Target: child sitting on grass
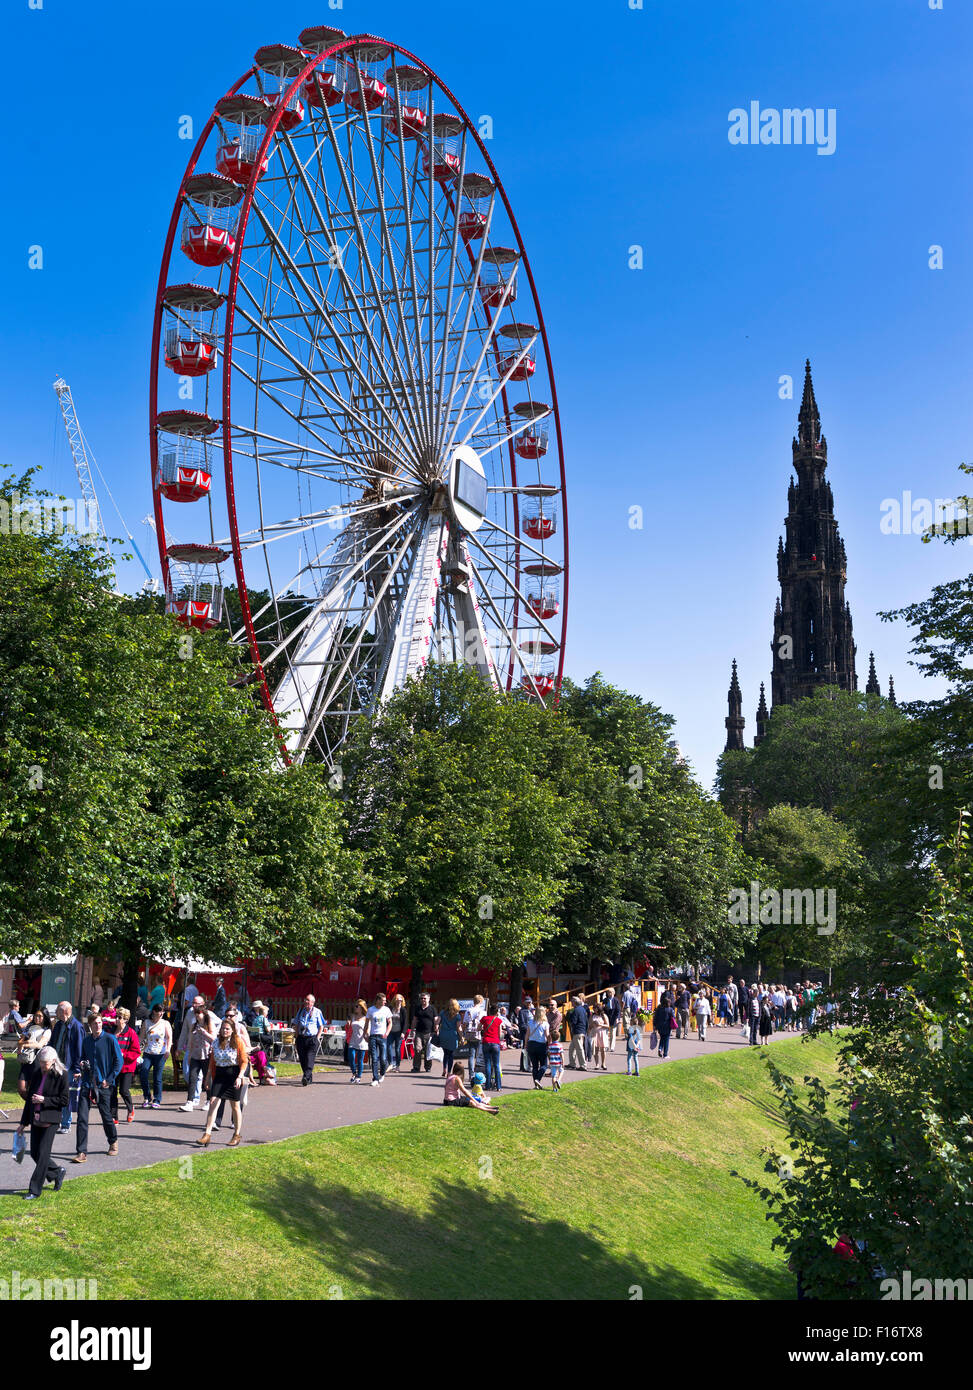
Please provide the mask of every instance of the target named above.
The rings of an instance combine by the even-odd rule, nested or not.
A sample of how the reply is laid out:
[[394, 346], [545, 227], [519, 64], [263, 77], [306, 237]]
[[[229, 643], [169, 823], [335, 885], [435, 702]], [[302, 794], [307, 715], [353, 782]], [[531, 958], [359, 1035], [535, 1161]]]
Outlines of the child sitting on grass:
[[454, 1063], [451, 1074], [445, 1079], [443, 1104], [449, 1106], [465, 1106], [495, 1114], [499, 1113], [499, 1107], [489, 1105], [468, 1090], [462, 1079], [464, 1068], [463, 1063]]

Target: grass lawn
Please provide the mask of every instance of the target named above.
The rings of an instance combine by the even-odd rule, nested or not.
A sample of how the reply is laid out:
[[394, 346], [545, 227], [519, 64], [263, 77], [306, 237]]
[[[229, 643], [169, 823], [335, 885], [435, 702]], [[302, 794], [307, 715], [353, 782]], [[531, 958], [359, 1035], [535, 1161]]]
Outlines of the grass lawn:
[[[782, 1127], [757, 1048], [648, 1068], [638, 1080], [614, 1076], [570, 1083], [560, 1094], [527, 1092], [502, 1098], [500, 1116], [440, 1109], [248, 1148], [171, 1161], [140, 1170], [72, 1179], [59, 1194], [27, 1205], [17, 1196], [0, 1197], [5, 1269], [36, 1278], [97, 1278], [99, 1298], [215, 1298], [221, 1288], [261, 1298], [561, 1298], [646, 1299], [792, 1299], [795, 1292], [759, 1202], [729, 1171], [760, 1175], [760, 1147], [781, 1139]], [[797, 1038], [774, 1045], [774, 1059], [794, 1074], [834, 1075], [834, 1047], [826, 1038], [803, 1045]]]

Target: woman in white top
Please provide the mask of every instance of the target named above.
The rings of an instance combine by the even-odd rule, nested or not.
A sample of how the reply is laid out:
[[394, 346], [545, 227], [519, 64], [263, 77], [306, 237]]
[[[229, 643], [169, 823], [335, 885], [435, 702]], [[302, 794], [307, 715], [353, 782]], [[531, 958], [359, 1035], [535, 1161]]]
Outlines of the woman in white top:
[[352, 1074], [350, 1078], [351, 1084], [359, 1084], [362, 1078], [365, 1057], [368, 1051], [367, 1033], [368, 1023], [366, 1009], [363, 1001], [359, 1000], [354, 1007], [350, 1024], [348, 1043], [348, 1055]]
[[546, 1070], [549, 1035], [549, 1028], [546, 1009], [542, 1006], [536, 1010], [533, 1020], [529, 1026], [527, 1044], [527, 1053], [531, 1066], [534, 1089], [542, 1089], [542, 1080]]
[[695, 1012], [699, 1041], [706, 1041], [707, 1024], [712, 1012], [712, 1006], [706, 988], [702, 987], [695, 997]]
[[[164, 1065], [172, 1046], [172, 1025], [164, 1019], [161, 1005], [155, 1005], [148, 1019], [143, 1020], [140, 1032], [142, 1047], [141, 1078], [144, 1099], [141, 1108], [161, 1108]], [[150, 1097], [150, 1076], [154, 1095]]]

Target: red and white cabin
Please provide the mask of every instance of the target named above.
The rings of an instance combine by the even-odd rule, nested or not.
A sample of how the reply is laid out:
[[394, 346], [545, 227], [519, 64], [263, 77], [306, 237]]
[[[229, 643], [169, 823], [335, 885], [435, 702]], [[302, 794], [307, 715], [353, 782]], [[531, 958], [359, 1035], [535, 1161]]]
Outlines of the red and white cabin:
[[[347, 72], [343, 54], [336, 54], [331, 57], [324, 59], [305, 82], [303, 88], [304, 98], [308, 105], [320, 111], [340, 104], [344, 101]], [[300, 47], [310, 53], [322, 55], [346, 38], [345, 31], [331, 26], [316, 25], [304, 29], [299, 36]]]
[[345, 88], [345, 106], [361, 113], [382, 109], [388, 98], [388, 87], [380, 73], [393, 52], [388, 46], [374, 43], [362, 42], [345, 51], [348, 70]]
[[552, 561], [539, 561], [524, 565], [524, 572], [527, 576], [526, 591], [526, 607], [532, 615], [544, 622], [556, 616], [560, 608], [560, 582], [561, 566]]
[[520, 258], [519, 252], [512, 248], [504, 247], [488, 247], [483, 253], [479, 287], [480, 296], [485, 307], [495, 309], [513, 302], [516, 298], [516, 268]]
[[279, 126], [286, 131], [292, 130], [303, 121], [305, 115], [299, 86], [289, 98], [285, 95], [288, 89], [308, 64], [307, 56], [300, 49], [290, 45], [276, 43], [262, 46], [254, 56], [255, 65], [268, 79], [264, 84], [264, 96], [271, 112], [282, 107]]
[[540, 402], [527, 401], [516, 404], [513, 408], [515, 413], [522, 419], [531, 422], [526, 429], [521, 429], [513, 438], [513, 449], [518, 456], [527, 460], [538, 460], [547, 453], [549, 442], [548, 430], [538, 430], [535, 422], [550, 414], [550, 406]]
[[191, 543], [175, 543], [167, 546], [167, 555], [170, 561], [166, 598], [166, 612], [174, 616], [184, 626], [203, 631], [218, 626], [222, 619], [223, 609], [223, 585], [218, 566], [229, 557], [229, 552], [216, 545]]
[[[219, 173], [242, 185], [248, 184], [257, 167], [259, 150], [265, 135], [267, 121], [271, 111], [266, 100], [258, 96], [244, 93], [237, 93], [222, 98], [216, 105], [216, 115], [224, 137], [216, 155], [216, 165]], [[268, 153], [259, 160], [258, 179], [267, 171], [269, 160]]]
[[162, 494], [168, 501], [184, 503], [197, 501], [210, 493], [212, 477], [207, 438], [219, 429], [219, 422], [200, 412], [179, 409], [157, 413], [156, 417], [157, 439], [157, 483]]
[[189, 175], [183, 186], [184, 212], [180, 241], [181, 249], [196, 264], [208, 267], [219, 266], [232, 258], [236, 248], [237, 205], [243, 196], [243, 189], [238, 183], [224, 175], [214, 172]]
[[488, 216], [483, 204], [492, 199], [496, 187], [492, 180], [484, 175], [476, 173], [468, 173], [463, 176], [460, 192], [459, 234], [466, 243], [485, 236], [488, 222]]
[[556, 676], [556, 670], [553, 655], [558, 649], [558, 643], [543, 638], [521, 642], [520, 649], [526, 669], [521, 679], [521, 688], [531, 694], [536, 691], [544, 698], [553, 692]]
[[528, 380], [534, 375], [536, 368], [536, 360], [530, 349], [538, 334], [539, 330], [535, 325], [515, 322], [503, 325], [497, 330], [497, 337], [514, 345], [515, 351], [508, 351], [499, 357], [498, 366], [501, 376], [508, 376], [511, 382], [523, 382]]
[[207, 287], [194, 284], [168, 286], [163, 295], [163, 341], [165, 365], [178, 375], [196, 377], [204, 375], [215, 367], [218, 359], [217, 336], [214, 330], [215, 315], [225, 301], [226, 296]]
[[[432, 179], [442, 184], [450, 183], [459, 178], [462, 162], [458, 147], [458, 137], [464, 129], [464, 121], [458, 115], [447, 113], [436, 113], [433, 117], [431, 137], [432, 161]], [[423, 155], [422, 167], [424, 176], [428, 178], [430, 171], [430, 152], [427, 147]]]
[[418, 139], [425, 133], [427, 124], [427, 111], [413, 94], [420, 91], [428, 91], [431, 79], [423, 69], [412, 65], [403, 65], [387, 69], [385, 76], [385, 82], [388, 93], [389, 108], [384, 118], [384, 123], [388, 132], [397, 139], [401, 125], [402, 137]]

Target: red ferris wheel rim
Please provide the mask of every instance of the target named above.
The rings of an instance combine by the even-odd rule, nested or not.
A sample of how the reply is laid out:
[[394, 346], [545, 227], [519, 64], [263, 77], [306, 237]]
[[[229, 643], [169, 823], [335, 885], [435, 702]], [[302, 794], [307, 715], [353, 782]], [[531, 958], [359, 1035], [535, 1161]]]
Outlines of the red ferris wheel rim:
[[[296, 97], [311, 74], [327, 59], [364, 43], [380, 45], [415, 64], [452, 104], [462, 123], [464, 138], [470, 136], [492, 178], [512, 230], [527, 279], [545, 357], [557, 447], [562, 535], [561, 601], [558, 615], [560, 636], [552, 703], [557, 704], [563, 678], [569, 591], [569, 545], [566, 478], [563, 438], [550, 342], [530, 260], [508, 194], [484, 142], [464, 107], [431, 67], [402, 46], [367, 32], [347, 37], [321, 52], [308, 55], [307, 63], [286, 86], [281, 82], [279, 101], [269, 118], [254, 161], [254, 168], [244, 188], [236, 231], [236, 244], [230, 264], [223, 333], [222, 422], [224, 482], [231, 549], [243, 623], [263, 703], [277, 724], [277, 717], [254, 626], [240, 540], [233, 469], [232, 426], [232, 364], [233, 329], [242, 254], [262, 161], [266, 156], [290, 102]], [[193, 149], [181, 181], [170, 220], [160, 271], [153, 326], [150, 384], [150, 461], [157, 540], [164, 585], [169, 583], [167, 541], [158, 475], [158, 440], [157, 436], [159, 359], [163, 310], [174, 243], [187, 185], [212, 133], [218, 114], [215, 106]], [[234, 95], [258, 70], [254, 63], [223, 96], [221, 102]], [[512, 439], [506, 441], [512, 487], [517, 487], [517, 466]], [[513, 510], [514, 536], [520, 541], [520, 512], [516, 505]], [[506, 689], [511, 689], [513, 657], [511, 653]], [[518, 546], [515, 564], [518, 577], [522, 571]], [[285, 761], [290, 759], [277, 726]]]

